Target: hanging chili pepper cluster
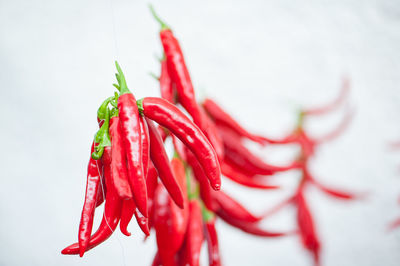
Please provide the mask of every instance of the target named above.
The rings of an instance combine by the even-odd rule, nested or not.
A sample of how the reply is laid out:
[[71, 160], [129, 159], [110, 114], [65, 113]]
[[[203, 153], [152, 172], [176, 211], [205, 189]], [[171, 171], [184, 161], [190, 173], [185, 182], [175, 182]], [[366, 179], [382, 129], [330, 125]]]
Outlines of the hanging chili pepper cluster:
[[[282, 237], [299, 233], [304, 247], [312, 253], [318, 265], [319, 259], [320, 243], [305, 196], [306, 186], [313, 184], [331, 196], [343, 199], [353, 199], [363, 196], [330, 188], [315, 180], [309, 170], [309, 161], [313, 156], [317, 145], [334, 138], [345, 128], [351, 117], [349, 113], [337, 130], [320, 139], [310, 138], [304, 127], [305, 118], [323, 114], [336, 108], [345, 97], [349, 87], [346, 81], [341, 97], [325, 108], [300, 111], [298, 125], [292, 134], [278, 141], [248, 131], [212, 99], [205, 99], [201, 104], [197, 101], [189, 73], [179, 43], [171, 30], [155, 13], [152, 8], [152, 13], [161, 26], [160, 37], [164, 55], [161, 61], [161, 72], [159, 78], [161, 97], [148, 97], [137, 100], [128, 88], [125, 78], [120, 66], [116, 62], [117, 74], [116, 92], [102, 103], [97, 112], [97, 121], [100, 127], [93, 140], [88, 168], [86, 192], [78, 234], [78, 242], [63, 249], [61, 254], [78, 254], [82, 257], [85, 252], [104, 242], [116, 229], [119, 223], [121, 233], [130, 237], [128, 226], [133, 216], [146, 237], [154, 230], [158, 249], [153, 260], [153, 265], [199, 265], [202, 245], [205, 241], [208, 247], [209, 265], [222, 265], [215, 222], [219, 218], [230, 225], [248, 234], [268, 238]], [[221, 189], [221, 175], [244, 187], [268, 191], [280, 187], [270, 182], [273, 174], [290, 170], [299, 171], [302, 177], [294, 195], [263, 215], [255, 215]], [[296, 144], [300, 146], [301, 152], [296, 160], [286, 165], [277, 166], [266, 162], [246, 147], [243, 140], [255, 142], [261, 145]], [[298, 230], [290, 231], [271, 231], [261, 227], [260, 222], [288, 204], [296, 205]], [[104, 202], [103, 218], [96, 232], [92, 234], [94, 211]], [[172, 139], [175, 155], [169, 160], [164, 143], [167, 139]], [[191, 117], [186, 116], [179, 107], [183, 108]]]

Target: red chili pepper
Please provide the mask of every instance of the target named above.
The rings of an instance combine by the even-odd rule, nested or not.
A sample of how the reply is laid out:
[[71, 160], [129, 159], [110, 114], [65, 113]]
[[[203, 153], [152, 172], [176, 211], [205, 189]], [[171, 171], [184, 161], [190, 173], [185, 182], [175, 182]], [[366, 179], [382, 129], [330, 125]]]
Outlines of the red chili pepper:
[[152, 161], [154, 165], [157, 170], [158, 174], [164, 185], [171, 197], [174, 201], [179, 207], [183, 208], [183, 195], [181, 190], [175, 178], [170, 165], [169, 160], [163, 145], [163, 142], [156, 128], [151, 120], [147, 120], [148, 130], [149, 128], [150, 146], [150, 156]]
[[261, 144], [265, 144], [265, 139], [261, 136], [255, 135], [249, 132], [245, 129], [225, 111], [216, 103], [212, 100], [211, 99], [207, 99], [203, 102], [203, 106], [208, 113], [216, 122], [220, 123], [225, 126], [232, 130], [239, 135], [239, 136], [244, 137]]
[[[187, 201], [185, 201], [185, 208], [183, 209], [178, 208], [173, 202], [165, 188], [162, 184], [159, 184], [155, 192], [154, 213], [154, 226], [156, 233], [158, 252], [160, 257], [163, 262], [163, 265], [174, 265], [174, 256], [181, 246], [183, 242], [186, 229], [188, 222], [188, 210]], [[180, 159], [174, 158], [171, 162], [173, 166], [174, 172], [178, 180], [185, 180], [185, 171], [182, 162], [176, 161]]]
[[[85, 197], [85, 201], [83, 206], [79, 228], [79, 237], [78, 235], [79, 243], [79, 253], [82, 258], [84, 253], [89, 242], [92, 230], [93, 224], [93, 220], [95, 211], [97, 195], [100, 181], [100, 176], [98, 166], [98, 162], [91, 157], [90, 158], [87, 173], [87, 180]], [[91, 149], [91, 155], [94, 151], [95, 143], [93, 142]]]
[[218, 211], [226, 214], [226, 216], [236, 220], [248, 223], [253, 223], [258, 222], [264, 218], [261, 216], [257, 216], [253, 214], [249, 211], [242, 205], [238, 202], [222, 191], [217, 192], [219, 193], [214, 193], [214, 197], [218, 205]]
[[167, 61], [168, 60], [164, 57], [161, 61], [161, 73], [159, 79], [160, 87], [161, 97], [170, 102], [173, 103], [175, 102], [174, 98], [175, 98], [174, 94], [173, 85], [171, 78], [168, 72]]
[[[104, 213], [103, 218], [100, 225], [98, 229], [91, 237], [88, 245], [86, 251], [90, 250], [103, 242], [110, 237], [115, 230], [119, 222], [121, 213], [122, 201], [115, 190], [111, 184], [112, 180], [111, 179], [111, 147], [106, 147], [103, 154], [102, 159], [104, 167], [104, 173], [108, 189], [106, 197]], [[65, 248], [61, 253], [70, 255], [75, 254], [79, 254], [79, 243], [75, 243]]]
[[388, 229], [388, 231], [391, 231], [399, 227], [400, 227], [400, 218], [397, 218], [397, 219], [393, 221], [393, 222], [389, 224]]
[[206, 222], [206, 238], [208, 247], [209, 265], [212, 266], [220, 266], [221, 264], [221, 258], [219, 250], [218, 238], [215, 226], [215, 216], [207, 221]]
[[195, 124], [202, 128], [202, 119], [198, 104], [197, 103], [193, 87], [189, 73], [184, 60], [183, 54], [180, 47], [178, 40], [174, 36], [171, 30], [160, 19], [156, 14], [153, 8], [151, 8], [152, 13], [157, 21], [161, 24], [162, 28], [160, 32], [160, 37], [161, 41], [164, 51], [166, 59], [169, 74], [173, 83], [175, 84], [178, 96], [178, 100], [186, 110], [192, 117]]
[[288, 235], [290, 233], [284, 232], [273, 232], [265, 230], [259, 227], [258, 223], [253, 223], [243, 222], [232, 218], [225, 213], [221, 211], [217, 211], [217, 215], [223, 220], [230, 225], [234, 227], [239, 229], [244, 232], [252, 235], [264, 237], [280, 237]]
[[275, 185], [271, 185], [265, 182], [255, 179], [256, 176], [248, 175], [248, 173], [244, 173], [239, 169], [228, 162], [226, 161], [222, 161], [220, 165], [221, 167], [222, 174], [226, 177], [239, 184], [247, 187], [261, 189], [276, 189], [280, 188], [279, 186]]
[[142, 152], [142, 156], [143, 168], [144, 176], [147, 177], [150, 161], [150, 146], [149, 133], [147, 125], [145, 118], [140, 116], [140, 124], [141, 134]]
[[315, 228], [313, 219], [310, 211], [304, 197], [303, 192], [303, 188], [300, 188], [300, 192], [298, 193], [296, 198], [297, 208], [297, 222], [299, 227], [301, 240], [305, 248], [309, 250], [314, 256], [315, 265], [319, 265], [320, 251], [320, 244]]
[[133, 193], [133, 197], [140, 212], [146, 217], [148, 216], [147, 203], [147, 197], [146, 182], [143, 171], [142, 158], [142, 152], [141, 137], [139, 113], [136, 103], [135, 97], [132, 94], [127, 87], [124, 75], [117, 62], [116, 65], [118, 72], [117, 77], [119, 84], [120, 95], [118, 99], [118, 106], [120, 121], [121, 133], [126, 154], [129, 181]]
[[148, 174], [146, 179], [146, 183], [148, 192], [148, 198], [149, 218], [149, 228], [153, 227], [154, 207], [154, 198], [155, 192], [158, 182], [158, 174], [152, 162], [150, 162], [150, 165]]
[[142, 231], [146, 236], [146, 237], [150, 235], [149, 222], [149, 218], [143, 216], [140, 211], [136, 208], [134, 212], [136, 220], [139, 226]]
[[200, 253], [204, 237], [203, 232], [203, 228], [201, 208], [200, 203], [195, 199], [191, 199], [189, 203], [189, 220], [186, 234], [185, 241], [182, 252], [184, 265], [196, 266], [200, 265]]
[[222, 159], [224, 156], [224, 148], [222, 139], [217, 130], [216, 126], [213, 121], [209, 118], [201, 106], [200, 107], [200, 113], [202, 117], [203, 123], [203, 128], [201, 128], [215, 150], [218, 157], [218, 158]]
[[187, 156], [187, 163], [189, 164], [192, 169], [193, 173], [195, 177], [199, 183], [200, 187], [200, 196], [203, 202], [208, 209], [214, 211], [217, 207], [215, 202], [213, 198], [212, 191], [209, 185], [209, 183], [205, 174], [199, 163], [193, 153], [186, 149], [185, 153]]
[[132, 193], [129, 185], [127, 167], [126, 168], [125, 152], [121, 136], [121, 130], [119, 124], [119, 116], [113, 116], [110, 120], [110, 131], [112, 147], [112, 160], [111, 164], [112, 178], [113, 184], [119, 196], [123, 199], [128, 199], [132, 198]]
[[132, 234], [127, 230], [127, 228], [132, 218], [136, 208], [136, 205], [133, 199], [128, 199], [130, 200], [124, 200], [123, 203], [121, 215], [120, 224], [120, 230], [124, 235], [129, 236]]
[[155, 121], [169, 130], [181, 140], [194, 154], [202, 166], [210, 182], [210, 183], [214, 190], [219, 190], [221, 186], [220, 169], [217, 156], [215, 151], [207, 139], [198, 127], [175, 106], [160, 98], [148, 97], [137, 102], [139, 107], [145, 116]]
[[235, 165], [244, 172], [255, 175], [271, 175], [277, 172], [290, 170], [298, 167], [298, 163], [280, 167], [271, 165], [266, 163], [261, 159], [255, 155], [243, 145], [240, 142], [234, 135], [227, 131], [220, 130], [221, 135], [224, 141], [225, 155], [224, 160], [229, 162], [234, 165]]
[[162, 265], [162, 262], [158, 253], [159, 252], [157, 252], [154, 257], [152, 264], [152, 266], [158, 266]]
[[309, 179], [314, 185], [322, 191], [331, 196], [334, 197], [344, 200], [349, 200], [360, 199], [366, 197], [366, 195], [365, 193], [361, 194], [357, 194], [353, 192], [344, 191], [328, 187], [322, 184], [314, 179]]

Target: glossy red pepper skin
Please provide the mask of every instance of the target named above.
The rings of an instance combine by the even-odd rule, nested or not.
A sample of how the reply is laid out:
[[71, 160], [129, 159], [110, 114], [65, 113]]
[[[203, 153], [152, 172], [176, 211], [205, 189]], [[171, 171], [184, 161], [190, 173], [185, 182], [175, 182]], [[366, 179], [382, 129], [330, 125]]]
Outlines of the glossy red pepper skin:
[[209, 185], [209, 183], [205, 174], [199, 163], [193, 153], [187, 149], [186, 148], [185, 155], [186, 153], [187, 162], [190, 166], [192, 168], [193, 174], [196, 179], [199, 183], [200, 189], [200, 196], [204, 204], [207, 208], [208, 209], [212, 211], [216, 210], [217, 207], [215, 201], [214, 202], [212, 191]]
[[217, 155], [220, 160], [224, 157], [224, 147], [222, 139], [214, 123], [208, 116], [201, 106], [198, 108], [200, 109], [200, 113], [202, 117], [203, 124], [203, 128], [201, 128], [215, 150]]
[[[174, 265], [175, 261], [174, 256], [182, 245], [188, 223], [188, 203], [186, 199], [184, 209], [178, 208], [172, 200], [165, 188], [162, 184], [159, 184], [155, 192], [154, 213], [154, 226], [156, 234], [158, 250], [159, 255], [164, 265]], [[171, 161], [175, 174], [180, 181], [181, 184], [185, 178], [184, 165], [175, 158]]]
[[150, 144], [150, 156], [153, 163], [157, 171], [160, 178], [171, 197], [174, 201], [179, 207], [183, 208], [183, 195], [178, 183], [174, 175], [166, 152], [164, 148], [164, 144], [155, 126], [151, 120], [147, 120], [148, 130], [149, 128]]
[[126, 93], [119, 96], [118, 101], [118, 107], [120, 120], [121, 134], [125, 148], [128, 170], [128, 176], [134, 199], [137, 207], [142, 214], [146, 217], [148, 216], [147, 203], [147, 197], [146, 182], [143, 171], [142, 158], [142, 154], [141, 135], [139, 114], [135, 98], [132, 93]]
[[145, 177], [147, 178], [148, 170], [149, 170], [150, 158], [150, 140], [148, 127], [144, 117], [140, 116], [140, 124], [141, 136], [142, 152], [142, 156], [143, 172]]
[[186, 234], [185, 241], [182, 252], [183, 252], [183, 265], [200, 266], [200, 254], [202, 245], [204, 238], [202, 216], [200, 203], [196, 199], [192, 199], [189, 203], [189, 220]]
[[243, 173], [242, 170], [233, 165], [232, 165], [227, 161], [222, 161], [220, 164], [222, 173], [224, 176], [241, 185], [244, 186], [252, 188], [261, 189], [279, 189], [279, 186], [269, 184], [262, 180], [260, 179], [262, 178], [257, 179], [256, 176], [250, 175], [247, 174], [249, 173]]
[[257, 216], [253, 214], [249, 211], [242, 205], [231, 197], [222, 191], [219, 192], [214, 194], [214, 197], [217, 203], [219, 210], [219, 212], [223, 212], [228, 216], [236, 220], [248, 223], [252, 223], [259, 222], [264, 217], [260, 216]]
[[171, 78], [168, 72], [167, 60], [168, 59], [164, 58], [161, 61], [161, 71], [159, 79], [161, 96], [164, 99], [172, 103], [176, 102], [175, 101], [175, 97], [174, 95], [173, 84]]
[[142, 106], [144, 115], [150, 119], [155, 121], [169, 130], [181, 140], [194, 154], [200, 163], [210, 182], [210, 183], [214, 190], [219, 190], [221, 186], [220, 168], [217, 156], [215, 151], [208, 140], [197, 126], [175, 106], [160, 98], [148, 97], [142, 100]]
[[[107, 240], [115, 230], [118, 224], [121, 215], [122, 201], [115, 190], [111, 184], [112, 180], [111, 179], [111, 147], [106, 147], [103, 154], [102, 159], [104, 167], [104, 173], [107, 187], [109, 188], [106, 196], [104, 213], [103, 218], [100, 225], [98, 229], [91, 237], [88, 245], [85, 251], [87, 251], [93, 248]], [[79, 254], [79, 243], [75, 243], [65, 248], [61, 253], [71, 255], [75, 254]]]
[[[98, 160], [94, 160], [90, 155], [87, 172], [87, 180], [85, 197], [85, 201], [83, 206], [79, 228], [78, 240], [79, 246], [79, 253], [81, 257], [82, 257], [88, 245], [92, 231], [94, 214], [95, 212], [98, 189], [100, 185], [100, 175], [98, 165]], [[91, 155], [94, 151], [95, 143], [93, 141], [91, 149]]]
[[112, 152], [111, 173], [113, 184], [119, 196], [123, 199], [128, 199], [132, 198], [132, 194], [128, 179], [128, 173], [126, 165], [125, 155], [125, 151], [123, 143], [121, 136], [121, 130], [119, 124], [119, 117], [115, 116], [110, 119], [110, 128], [109, 128], [111, 139], [112, 147], [111, 145]]
[[168, 71], [170, 75], [172, 81], [176, 86], [178, 96], [178, 100], [186, 110], [192, 117], [195, 124], [202, 128], [202, 118], [200, 112], [199, 107], [196, 100], [195, 94], [189, 73], [184, 60], [183, 54], [180, 47], [179, 43], [175, 37], [170, 29], [164, 29], [160, 31], [160, 37], [164, 51], [167, 63]]
[[234, 119], [216, 103], [212, 100], [210, 99], [206, 99], [202, 104], [205, 109], [210, 116], [217, 122], [220, 123], [225, 126], [237, 133], [239, 136], [244, 137], [253, 141], [254, 141], [264, 145], [265, 141], [263, 137], [255, 135], [249, 132], [245, 129]]
[[317, 266], [319, 265], [320, 251], [320, 242], [317, 235], [315, 228], [314, 222], [310, 211], [304, 197], [303, 192], [303, 188], [300, 188], [300, 192], [298, 193], [296, 198], [297, 210], [297, 221], [299, 228], [300, 235], [302, 242], [303, 246], [307, 249], [313, 254], [314, 258], [315, 265]]
[[136, 208], [136, 205], [133, 199], [128, 199], [130, 200], [125, 200], [124, 199], [121, 213], [120, 226], [120, 232], [127, 236], [130, 236], [131, 234], [127, 229], [128, 226], [132, 218]]
[[150, 230], [153, 226], [154, 221], [154, 199], [155, 191], [157, 187], [158, 183], [158, 174], [154, 166], [153, 165], [151, 161], [148, 173], [146, 180], [146, 182], [148, 193], [148, 198], [149, 218], [149, 226]]
[[217, 232], [215, 226], [215, 217], [214, 217], [205, 222], [206, 231], [205, 229], [208, 249], [209, 263], [210, 266], [220, 266], [221, 264], [221, 258], [219, 248]]
[[142, 231], [146, 236], [146, 237], [150, 235], [149, 220], [149, 218], [143, 216], [140, 211], [136, 208], [134, 213], [137, 223]]

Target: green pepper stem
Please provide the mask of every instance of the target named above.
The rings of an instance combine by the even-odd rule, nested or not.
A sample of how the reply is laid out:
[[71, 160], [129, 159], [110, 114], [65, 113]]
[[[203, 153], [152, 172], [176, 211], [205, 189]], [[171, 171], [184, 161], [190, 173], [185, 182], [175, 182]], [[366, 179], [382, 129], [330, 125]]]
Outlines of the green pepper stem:
[[110, 111], [108, 107], [107, 106], [104, 122], [102, 126], [97, 133], [95, 137], [95, 143], [99, 143], [95, 150], [96, 151], [92, 153], [92, 158], [96, 160], [100, 159], [102, 156], [104, 151], [104, 147], [109, 146], [111, 146], [111, 141], [109, 133], [109, 129]]
[[156, 21], [160, 24], [161, 28], [161, 32], [163, 30], [170, 29], [170, 27], [159, 17], [155, 11], [154, 7], [150, 4], [149, 3], [149, 8], [152, 14]]
[[105, 100], [103, 102], [99, 108], [98, 107], [97, 115], [98, 119], [102, 120], [105, 119], [107, 110], [108, 109], [107, 107], [109, 103], [114, 97], [114, 96], [110, 97], [109, 97]]
[[127, 86], [124, 74], [123, 74], [122, 70], [117, 61], [115, 61], [116, 69], [117, 67], [118, 74], [116, 74], [116, 76], [118, 83], [119, 90], [121, 95], [123, 94], [130, 93], [130, 91]]
[[144, 114], [143, 115], [144, 110], [143, 105], [143, 99], [143, 98], [136, 101], [138, 109], [140, 115], [143, 116]]
[[214, 213], [207, 209], [203, 202], [201, 202], [201, 206], [203, 221], [207, 222], [212, 220], [213, 218], [214, 220], [215, 215]]

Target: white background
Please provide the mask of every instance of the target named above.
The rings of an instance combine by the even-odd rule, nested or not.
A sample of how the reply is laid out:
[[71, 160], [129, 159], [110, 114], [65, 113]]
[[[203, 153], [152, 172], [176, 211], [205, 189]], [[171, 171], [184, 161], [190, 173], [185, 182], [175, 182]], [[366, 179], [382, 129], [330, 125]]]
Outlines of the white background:
[[[400, 214], [397, 200], [400, 193], [400, 151], [389, 150], [387, 142], [400, 138], [400, 1], [227, 1], [153, 1], [157, 11], [171, 26], [181, 42], [198, 96], [211, 95], [251, 130], [271, 136], [281, 136], [294, 125], [296, 106], [316, 106], [337, 96], [343, 75], [349, 75], [352, 84], [351, 103], [356, 109], [356, 116], [345, 134], [334, 142], [321, 146], [312, 165], [314, 174], [325, 183], [354, 190], [371, 192], [367, 201], [345, 203], [328, 197], [315, 189], [310, 189], [307, 197], [313, 212], [322, 244], [322, 263], [327, 266], [376, 265], [400, 265], [400, 229], [389, 234], [385, 232], [387, 224]], [[155, 55], [161, 54], [157, 23], [151, 17], [146, 1], [132, 1], [112, 0], [112, 8], [109, 1], [9, 1], [1, 0], [0, 5], [0, 65], [1, 131], [0, 176], [0, 265], [125, 265], [149, 265], [155, 250], [154, 237], [143, 243], [143, 237], [133, 222], [130, 228], [135, 234], [128, 239], [117, 232], [103, 244], [81, 257], [60, 255], [61, 248], [77, 240], [77, 232], [85, 186], [85, 173], [91, 140], [96, 130], [96, 110], [101, 101], [113, 93], [114, 71], [113, 60], [117, 57], [125, 73], [129, 86], [138, 98], [158, 95], [157, 83], [147, 73], [160, 71]], [[219, 222], [218, 227], [224, 265], [312, 265], [311, 257], [303, 250], [297, 236], [278, 240], [250, 237]], [[298, 178], [297, 172], [282, 175], [283, 190], [276, 192], [250, 192], [225, 181], [223, 186], [255, 212], [260, 212], [291, 193]], [[341, 119], [339, 114], [313, 120], [309, 128], [316, 135], [329, 131]], [[265, 224], [274, 229], [290, 229], [295, 226], [293, 210], [289, 209]], [[289, 156], [283, 149], [257, 150], [276, 163]], [[112, 9], [115, 14], [115, 34], [113, 30]], [[204, 251], [202, 265], [208, 262]]]

